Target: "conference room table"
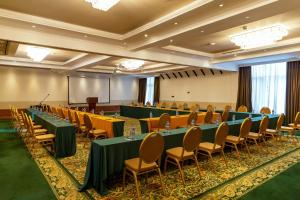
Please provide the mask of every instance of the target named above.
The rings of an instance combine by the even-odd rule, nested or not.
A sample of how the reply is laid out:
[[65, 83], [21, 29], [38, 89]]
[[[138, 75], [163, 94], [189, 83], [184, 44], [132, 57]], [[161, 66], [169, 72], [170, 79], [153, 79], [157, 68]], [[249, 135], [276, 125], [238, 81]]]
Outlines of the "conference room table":
[[75, 155], [76, 151], [76, 130], [74, 125], [64, 120], [49, 114], [35, 109], [29, 108], [30, 109], [26, 109], [26, 111], [32, 118], [35, 122], [35, 123], [43, 126], [43, 128], [47, 129], [49, 134], [50, 133], [55, 134], [55, 150], [54, 148], [55, 155], [53, 155], [57, 158], [60, 158], [67, 157]]
[[[75, 119], [75, 112], [77, 112], [79, 117], [80, 123], [83, 124], [84, 124], [84, 115], [86, 114], [90, 116], [94, 128], [99, 129], [106, 130], [108, 138], [117, 137], [123, 136], [124, 132], [124, 126], [125, 122], [124, 120], [108, 116], [104, 116], [96, 114], [88, 113], [89, 112], [78, 111], [70, 109], [73, 119]], [[63, 112], [65, 116], [68, 116], [68, 109], [64, 108], [62, 108]]]
[[[124, 165], [124, 161], [139, 156], [139, 148], [142, 141], [147, 134], [135, 135], [133, 140], [126, 137], [119, 137], [101, 140], [94, 140], [91, 145], [84, 182], [79, 189], [83, 191], [91, 187], [94, 187], [96, 191], [102, 195], [108, 194], [107, 184], [117, 175], [121, 175]], [[185, 128], [181, 128], [162, 132], [161, 133], [164, 138], [164, 151], [174, 147], [182, 146], [182, 140], [187, 129]], [[204, 124], [199, 126], [203, 132], [201, 140], [202, 141], [214, 142], [215, 132], [218, 126], [217, 124]], [[239, 119], [232, 121], [228, 121], [229, 129], [229, 133], [236, 136], [239, 134], [239, 130], [242, 123], [243, 119]], [[259, 126], [262, 116], [257, 117], [253, 117], [251, 131], [258, 132]], [[275, 128], [278, 117], [278, 115], [269, 115], [269, 128]], [[242, 114], [241, 116], [247, 117], [250, 115]], [[162, 156], [162, 161], [164, 161], [165, 153]]]

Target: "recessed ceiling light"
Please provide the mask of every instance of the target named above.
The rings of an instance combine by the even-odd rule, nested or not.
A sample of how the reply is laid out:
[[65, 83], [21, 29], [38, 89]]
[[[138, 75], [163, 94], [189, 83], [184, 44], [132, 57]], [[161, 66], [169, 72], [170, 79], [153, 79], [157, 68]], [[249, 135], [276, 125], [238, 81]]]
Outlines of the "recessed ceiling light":
[[174, 25], [178, 25], [178, 22], [174, 22]]
[[213, 46], [217, 44], [216, 43], [212, 42], [208, 44], [211, 45]]
[[86, 78], [86, 76], [82, 76], [84, 75], [80, 76], [82, 78]]
[[203, 30], [199, 31], [202, 33], [205, 31]]
[[173, 39], [170, 39], [170, 43], [174, 42], [173, 41]]
[[223, 4], [219, 4], [219, 7], [223, 7], [225, 5]]
[[36, 28], [36, 26], [34, 25], [32, 25], [32, 28]]
[[148, 36], [148, 34], [144, 34], [144, 37], [147, 38]]
[[245, 19], [250, 19], [250, 17], [248, 16], [246, 16]]

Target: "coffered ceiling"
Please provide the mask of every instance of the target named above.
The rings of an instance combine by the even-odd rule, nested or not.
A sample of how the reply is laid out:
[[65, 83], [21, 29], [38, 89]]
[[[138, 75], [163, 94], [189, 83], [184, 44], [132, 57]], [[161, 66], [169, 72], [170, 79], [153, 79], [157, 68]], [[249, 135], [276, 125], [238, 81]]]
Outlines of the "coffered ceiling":
[[[300, 59], [300, 0], [137, 0], [122, 0], [106, 12], [92, 8], [90, 4], [82, 0], [25, 0], [0, 0], [0, 34], [1, 46], [0, 65], [46, 68], [51, 68], [67, 72], [116, 73], [118, 64], [127, 59], [139, 59], [145, 61], [143, 70], [117, 73], [129, 74], [152, 75], [180, 70], [209, 69], [236, 71], [238, 67], [247, 64], [265, 62]], [[271, 26], [276, 24], [284, 25], [288, 30], [288, 35], [274, 44], [262, 47], [246, 50], [241, 49], [230, 41], [230, 36], [246, 31]], [[26, 50], [27, 45], [41, 46], [51, 49], [51, 53], [40, 63], [33, 62], [27, 57]]]

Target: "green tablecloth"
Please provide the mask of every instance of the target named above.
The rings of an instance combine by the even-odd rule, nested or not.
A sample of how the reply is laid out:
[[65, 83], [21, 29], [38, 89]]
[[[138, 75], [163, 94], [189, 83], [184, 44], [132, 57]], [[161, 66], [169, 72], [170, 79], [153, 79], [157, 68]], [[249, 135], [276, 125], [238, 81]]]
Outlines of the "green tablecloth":
[[116, 122], [113, 122], [113, 127], [114, 137], [119, 137], [124, 135], [124, 127], [125, 121], [120, 121]]
[[[84, 184], [80, 188], [81, 191], [85, 190], [93, 186], [101, 195], [105, 195], [108, 191], [107, 187], [107, 183], [113, 176], [122, 172], [124, 165], [124, 161], [131, 158], [138, 157], [139, 147], [142, 141], [146, 134], [143, 134], [135, 136], [135, 140], [129, 140], [124, 137], [119, 137], [102, 140], [93, 140], [90, 151], [89, 158], [86, 171]], [[164, 138], [165, 144], [164, 150], [182, 145], [182, 140], [184, 135], [186, 131], [186, 128], [181, 128], [179, 129], [172, 130], [169, 132], [163, 132], [162, 134]], [[217, 125], [213, 124], [200, 125], [203, 132], [202, 141], [214, 142], [215, 132], [217, 128]], [[238, 135], [239, 133], [240, 126], [243, 120], [238, 120], [234, 121], [229, 121], [230, 134], [234, 135]], [[258, 130], [261, 117], [256, 117], [251, 120], [253, 121], [251, 130], [256, 132]], [[270, 119], [269, 128], [275, 128], [276, 123], [278, 116], [270, 115]], [[162, 160], [164, 160], [164, 155], [162, 155]]]
[[[168, 109], [163, 109], [151, 107], [141, 107], [129, 106], [125, 106], [121, 105], [120, 108], [120, 115], [126, 117], [141, 119], [142, 118], [149, 118], [150, 116], [150, 112], [152, 112], [152, 116], [154, 117], [158, 117], [162, 114], [164, 113], [168, 113], [172, 116], [176, 115], [176, 110]], [[191, 112], [187, 111], [178, 111], [179, 116], [180, 115], [188, 114]]]
[[52, 133], [56, 135], [55, 140], [55, 157], [60, 158], [71, 156], [75, 155], [76, 151], [76, 131], [74, 125], [73, 125], [66, 121], [55, 117], [45, 112], [41, 112], [33, 109], [27, 109], [26, 112], [31, 115], [34, 121], [38, 124], [43, 126], [43, 128], [47, 129], [49, 133]]

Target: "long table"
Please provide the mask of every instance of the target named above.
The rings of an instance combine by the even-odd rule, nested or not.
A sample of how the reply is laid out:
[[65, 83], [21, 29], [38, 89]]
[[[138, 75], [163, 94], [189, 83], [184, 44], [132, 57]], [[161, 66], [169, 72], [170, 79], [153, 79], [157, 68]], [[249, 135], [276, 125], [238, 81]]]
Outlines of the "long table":
[[[118, 137], [123, 136], [124, 132], [124, 125], [125, 121], [123, 120], [107, 116], [103, 116], [96, 114], [89, 113], [80, 111], [70, 110], [72, 115], [73, 119], [75, 119], [75, 112], [77, 112], [81, 123], [84, 124], [84, 119], [83, 119], [85, 114], [88, 114], [91, 118], [93, 125], [96, 129], [102, 129], [107, 131], [107, 136], [110, 138], [114, 137]], [[63, 111], [65, 116], [68, 116], [68, 109], [62, 108]]]
[[[124, 161], [131, 158], [138, 157], [139, 153], [139, 147], [146, 134], [135, 135], [134, 140], [129, 140], [125, 137], [119, 137], [102, 140], [95, 140], [92, 142], [85, 176], [84, 184], [80, 188], [81, 192], [93, 186], [102, 196], [108, 193], [107, 184], [115, 175], [121, 174], [124, 166]], [[165, 143], [164, 150], [183, 145], [182, 144], [182, 140], [186, 131], [186, 128], [181, 128], [160, 133], [163, 135]], [[203, 132], [201, 140], [203, 141], [214, 142], [215, 132], [217, 128], [217, 124], [205, 124], [200, 126]], [[243, 118], [238, 120], [228, 122], [231, 135], [238, 135]], [[258, 131], [261, 117], [254, 117], [252, 120], [252, 124], [251, 131]], [[270, 120], [269, 124], [269, 128], [275, 128], [278, 117], [277, 115], [269, 115]], [[163, 153], [162, 157], [162, 161], [164, 160], [165, 156]]]
[[43, 112], [33, 109], [26, 109], [26, 111], [33, 119], [36, 123], [43, 126], [43, 128], [47, 129], [49, 133], [55, 134], [55, 157], [57, 158], [61, 158], [75, 155], [76, 151], [76, 131], [74, 125], [73, 125], [66, 121], [53, 116], [45, 112]]

